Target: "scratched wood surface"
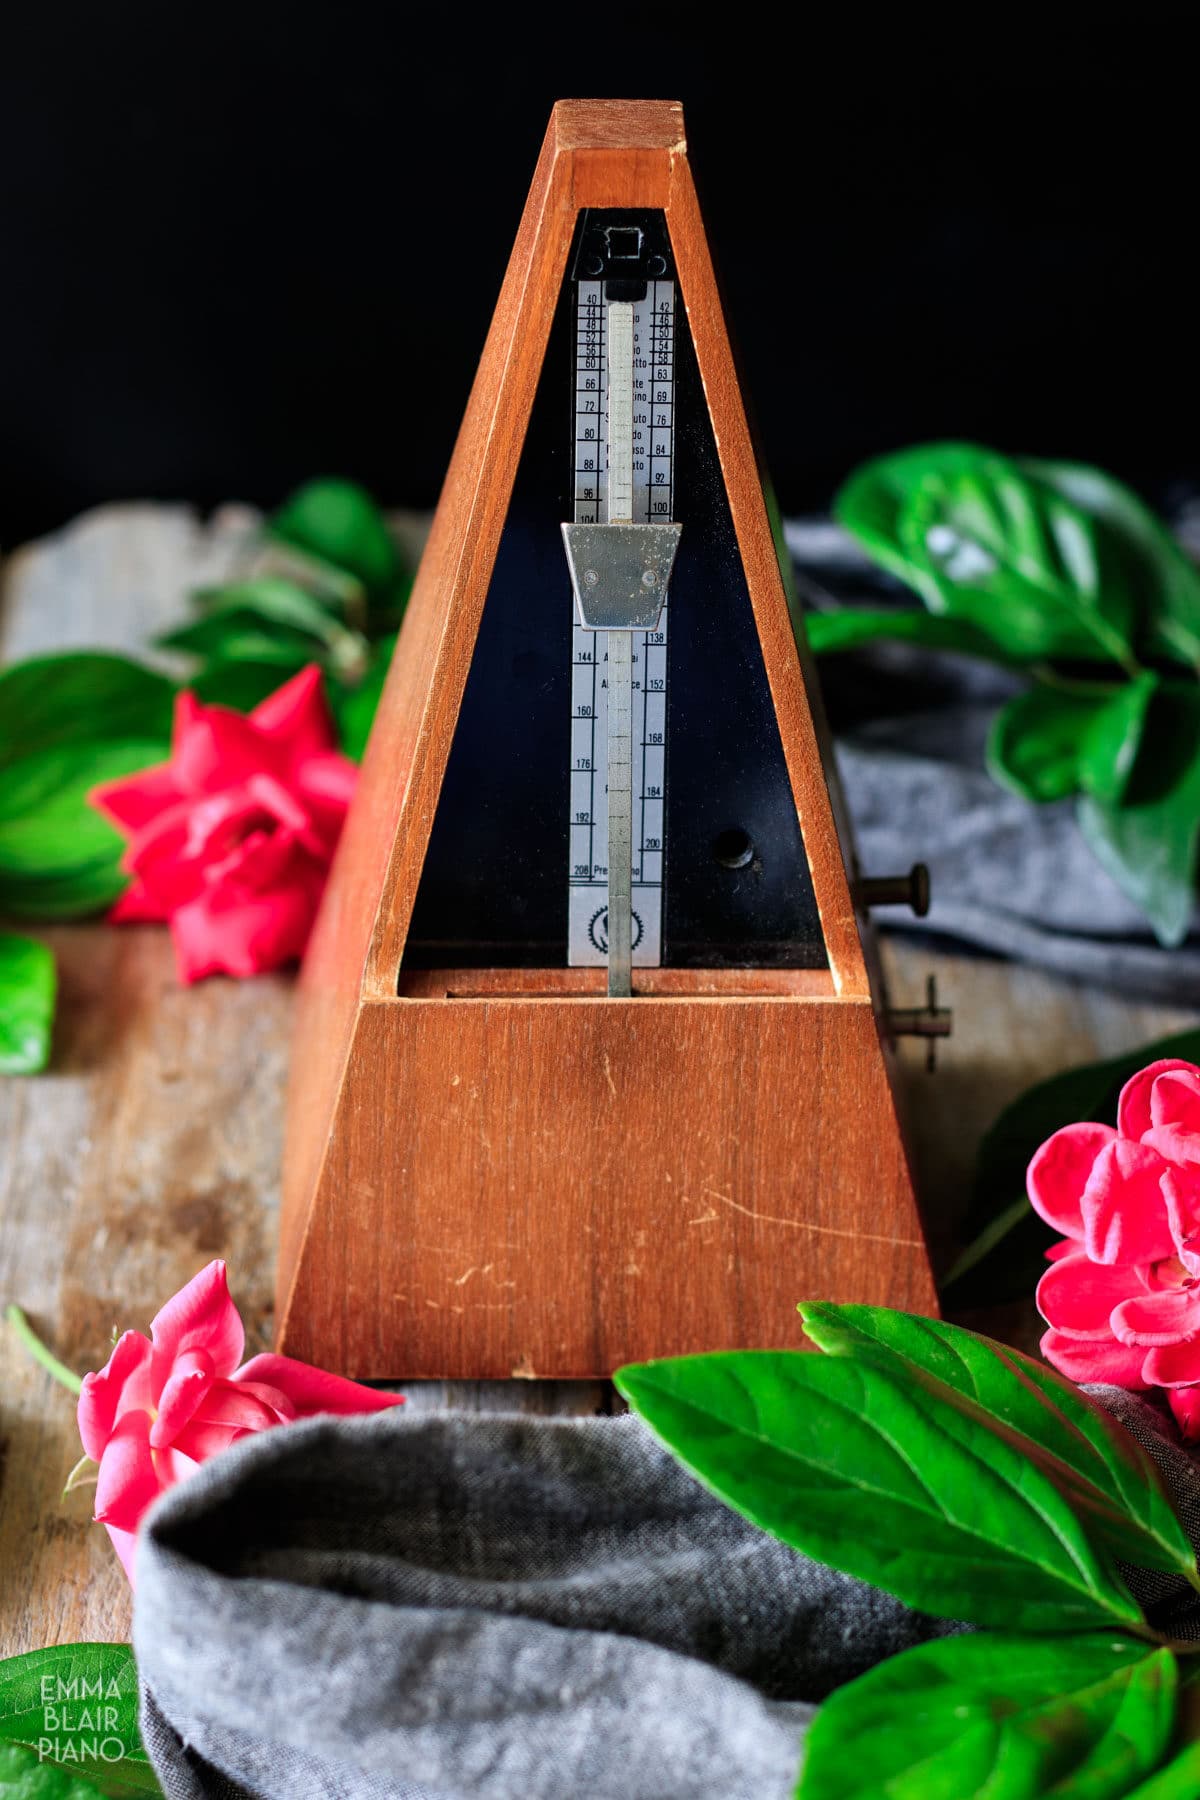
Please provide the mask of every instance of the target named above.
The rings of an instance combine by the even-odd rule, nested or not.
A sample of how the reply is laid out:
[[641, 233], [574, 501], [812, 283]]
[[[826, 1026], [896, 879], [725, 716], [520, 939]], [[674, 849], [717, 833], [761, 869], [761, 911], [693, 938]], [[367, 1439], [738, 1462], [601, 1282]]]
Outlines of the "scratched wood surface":
[[[88, 925], [46, 932], [60, 959], [62, 998], [51, 1071], [35, 1080], [0, 1080], [0, 1302], [18, 1300], [64, 1360], [81, 1371], [103, 1362], [114, 1327], [145, 1327], [161, 1301], [213, 1255], [228, 1258], [251, 1352], [270, 1342], [284, 1085], [293, 983], [287, 976], [177, 988], [165, 931]], [[1001, 1107], [1029, 1083], [1081, 1060], [1117, 1052], [1195, 1022], [1193, 1013], [1136, 1003], [1006, 964], [929, 950], [896, 938], [884, 944], [896, 1002], [920, 1000], [925, 973], [934, 968], [957, 1024], [936, 1076], [926, 1075], [918, 1046], [901, 1048], [901, 1079], [923, 1208], [936, 1245], [953, 1245], [978, 1139]], [[103, 1532], [91, 1526], [88, 1492], [61, 1498], [63, 1479], [79, 1454], [71, 1400], [0, 1330], [0, 1655], [49, 1644], [129, 1635], [129, 1595]], [[183, 614], [187, 588], [220, 577], [240, 556], [254, 516], [231, 508], [204, 524], [185, 508], [132, 506], [104, 509], [8, 559], [0, 611], [0, 660], [55, 646], [108, 644], [140, 649], [153, 632]], [[516, 1383], [410, 1387], [412, 1405], [580, 1411], [605, 1405], [603, 1388]], [[1027, 1308], [1003, 1326], [1028, 1342], [1032, 1314]]]

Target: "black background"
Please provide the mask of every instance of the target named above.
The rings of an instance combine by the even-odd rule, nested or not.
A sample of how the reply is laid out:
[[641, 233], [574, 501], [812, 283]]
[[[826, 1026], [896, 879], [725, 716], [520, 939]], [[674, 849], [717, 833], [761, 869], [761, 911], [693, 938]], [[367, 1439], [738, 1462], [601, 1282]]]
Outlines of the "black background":
[[691, 8], [506, 9], [503, 14], [402, 8], [129, 4], [25, 6], [3, 25], [0, 88], [3, 271], [0, 277], [0, 539], [9, 544], [105, 499], [148, 496], [269, 503], [314, 472], [357, 475], [388, 504], [430, 505], [436, 497], [553, 98], [568, 93], [656, 93], [685, 101], [692, 152], [757, 415], [784, 509], [822, 506], [855, 461], [894, 444], [939, 435], [968, 435], [1016, 451], [1106, 463], [1162, 503], [1200, 475], [1197, 411], [1197, 42], [1187, 8], [1124, 8], [1111, 25], [1080, 9], [1075, 32], [1054, 11], [904, 9], [885, 30], [869, 12], [778, 36], [745, 4], [722, 8], [720, 32], [699, 29]]

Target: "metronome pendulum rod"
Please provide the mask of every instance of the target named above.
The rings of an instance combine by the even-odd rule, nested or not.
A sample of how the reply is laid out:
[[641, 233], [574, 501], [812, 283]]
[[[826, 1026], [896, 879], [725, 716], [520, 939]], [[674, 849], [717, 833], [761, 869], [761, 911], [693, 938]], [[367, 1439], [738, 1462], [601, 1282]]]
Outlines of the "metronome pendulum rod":
[[677, 523], [633, 524], [634, 303], [615, 299], [606, 301], [608, 440], [608, 472], [604, 522], [583, 524], [563, 523], [562, 530], [580, 621], [587, 630], [607, 633], [607, 991], [610, 997], [630, 997], [632, 986], [632, 633], [658, 629], [681, 528]]
[[[631, 996], [632, 953], [632, 632], [610, 628], [608, 637], [607, 740], [607, 810], [608, 834], [607, 917], [608, 994], [620, 997]], [[608, 525], [632, 524], [633, 450], [633, 305], [627, 301], [608, 303], [608, 476], [606, 508]]]

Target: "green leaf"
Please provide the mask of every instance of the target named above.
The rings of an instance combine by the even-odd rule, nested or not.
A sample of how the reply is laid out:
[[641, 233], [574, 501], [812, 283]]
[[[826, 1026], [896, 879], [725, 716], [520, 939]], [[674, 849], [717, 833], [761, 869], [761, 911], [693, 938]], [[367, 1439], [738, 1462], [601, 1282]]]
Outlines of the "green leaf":
[[[162, 1792], [139, 1738], [137, 1676], [131, 1649], [127, 1645], [83, 1643], [36, 1651], [0, 1662], [0, 1746], [30, 1749], [46, 1771], [57, 1770], [91, 1783], [95, 1791], [114, 1798]], [[31, 1796], [75, 1794], [72, 1786], [17, 1787]], [[0, 1777], [11, 1779], [14, 1766], [10, 1753], [8, 1768], [0, 1762]], [[17, 1780], [30, 1778], [21, 1770]]]
[[1085, 1120], [1115, 1124], [1118, 1093], [1125, 1082], [1149, 1063], [1169, 1056], [1200, 1063], [1200, 1029], [1165, 1038], [1110, 1059], [1078, 1067], [1032, 1086], [1005, 1108], [985, 1135], [978, 1148], [972, 1200], [965, 1224], [972, 1241], [942, 1282], [942, 1298], [959, 1309], [1027, 1297], [1046, 1266], [1045, 1251], [1059, 1236], [1034, 1213], [1025, 1195], [1025, 1172], [1035, 1152], [1052, 1133], [1068, 1123]]
[[1124, 1800], [1195, 1800], [1200, 1793], [1200, 1743], [1191, 1743], [1181, 1750], [1166, 1764], [1136, 1788], [1124, 1790]]
[[[160, 647], [203, 658], [208, 662], [231, 664], [237, 663], [272, 664], [276, 670], [276, 686], [286, 679], [288, 670], [293, 672], [310, 662], [325, 662], [327, 654], [327, 644], [311, 634], [280, 626], [268, 627], [251, 612], [234, 609], [200, 618], [161, 636], [157, 641]], [[185, 685], [194, 689], [197, 683], [190, 679]]]
[[31, 658], [0, 671], [0, 765], [40, 750], [113, 740], [169, 740], [175, 687], [164, 675], [117, 655], [97, 652], [65, 652]]
[[1013, 1349], [953, 1325], [879, 1307], [812, 1302], [798, 1307], [808, 1336], [826, 1353], [847, 1356], [861, 1355], [894, 1371], [901, 1381], [962, 1400], [1009, 1433], [1016, 1448], [1040, 1467], [1070, 1504], [1094, 1543], [1111, 1555], [1137, 1565], [1180, 1574], [1200, 1589], [1195, 1555], [1152, 1460], [1111, 1416], [1055, 1371]]
[[1148, 717], [1160, 689], [1158, 676], [1148, 673], [1125, 683], [1101, 705], [1085, 729], [1079, 752], [1079, 783], [1086, 791], [1102, 802], [1119, 805], [1126, 796], [1143, 747]]
[[36, 752], [10, 762], [0, 786], [0, 887], [6, 894], [10, 883], [45, 883], [48, 879], [77, 875], [119, 855], [124, 843], [120, 835], [87, 800], [92, 788], [166, 760], [170, 746], [161, 742], [136, 741], [75, 745]]
[[1200, 668], [1200, 571], [1167, 527], [1130, 490], [1107, 473], [1092, 466], [1022, 458], [1018, 467], [1100, 521], [1119, 543], [1139, 595], [1149, 654], [1165, 654]]
[[992, 1428], [928, 1388], [915, 1393], [890, 1369], [863, 1361], [793, 1352], [743, 1352], [692, 1356], [626, 1367], [614, 1376], [619, 1390], [679, 1459], [719, 1496], [757, 1525], [827, 1564], [888, 1590], [912, 1606], [973, 1623], [1052, 1632], [1143, 1623], [1139, 1610], [1048, 1477]]
[[335, 688], [332, 693], [332, 704], [343, 753], [355, 761], [361, 761], [377, 709], [396, 642], [396, 634], [391, 634], [372, 647], [371, 665], [363, 681], [355, 688]]
[[305, 652], [294, 653], [281, 646], [271, 646], [269, 655], [243, 660], [235, 656], [228, 658], [216, 657], [186, 684], [203, 703], [222, 705], [243, 713], [250, 712], [314, 658]]
[[990, 730], [986, 748], [987, 767], [994, 780], [1026, 799], [1039, 803], [1058, 800], [1074, 794], [1081, 784], [1080, 750], [1104, 705], [1106, 696], [1078, 692], [1036, 681], [1029, 690], [1013, 697], [999, 711]]
[[875, 460], [856, 472], [835, 499], [835, 513], [879, 562], [916, 589], [930, 611], [962, 619], [982, 630], [1013, 659], [1083, 658], [1115, 661], [1135, 673], [1132, 639], [1137, 620], [1137, 602], [1121, 558], [1105, 532], [1088, 513], [996, 452], [971, 444], [943, 443], [915, 447]]
[[1172, 1653], [1105, 1635], [1059, 1639], [985, 1634], [933, 1641], [896, 1655], [839, 1690], [823, 1705], [807, 1736], [797, 1800], [956, 1800], [986, 1795], [988, 1800], [1118, 1800], [1159, 1762], [1169, 1742], [1175, 1710], [1178, 1671]]
[[1146, 724], [1153, 755], [1141, 756], [1119, 805], [1089, 794], [1079, 801], [1078, 822], [1092, 853], [1130, 899], [1145, 913], [1162, 945], [1172, 949], [1186, 938], [1195, 906], [1198, 851], [1200, 847], [1200, 686], [1175, 684], [1156, 690]]
[[911, 642], [933, 650], [948, 651], [1004, 662], [1009, 660], [989, 635], [965, 620], [911, 608], [869, 608], [849, 607], [835, 611], [805, 612], [803, 623], [809, 646], [815, 655], [832, 654], [856, 649], [869, 642], [885, 639]]
[[404, 579], [403, 566], [383, 515], [370, 495], [355, 483], [343, 479], [323, 478], [308, 482], [287, 499], [267, 521], [268, 533], [358, 577], [372, 600], [390, 599]]
[[33, 1074], [46, 1068], [50, 1055], [57, 982], [54, 958], [47, 946], [25, 937], [0, 932], [0, 1075]]
[[128, 887], [129, 879], [119, 867], [119, 852], [115, 849], [108, 857], [66, 875], [44, 879], [0, 875], [0, 909], [17, 919], [53, 921], [85, 918], [108, 909]]
[[164, 647], [228, 659], [270, 660], [273, 643], [289, 656], [299, 648], [310, 650], [309, 659], [324, 661], [348, 679], [356, 679], [367, 666], [369, 649], [362, 634], [343, 623], [320, 600], [297, 583], [279, 576], [264, 576], [223, 587], [196, 591], [192, 598], [202, 610], [203, 618], [168, 633], [157, 641]]

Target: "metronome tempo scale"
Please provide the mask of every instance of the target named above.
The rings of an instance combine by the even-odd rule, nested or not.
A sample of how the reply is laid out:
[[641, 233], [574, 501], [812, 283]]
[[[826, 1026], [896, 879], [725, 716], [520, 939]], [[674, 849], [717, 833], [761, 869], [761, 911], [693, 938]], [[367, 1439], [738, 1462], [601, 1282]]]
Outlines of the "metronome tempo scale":
[[[681, 109], [669, 102], [561, 102], [555, 109], [304, 972], [293, 1069], [279, 1282], [280, 1346], [362, 1377], [598, 1376], [625, 1360], [708, 1348], [795, 1343], [794, 1303], [815, 1295], [937, 1309], [887, 1077], [883, 1005], [872, 985], [834, 813], [836, 787], [803, 673], [777, 541], [746, 421], [686, 157]], [[855, 883], [858, 904], [906, 896], [904, 883]], [[902, 1022], [927, 1034], [946, 1028], [933, 1007]]]

